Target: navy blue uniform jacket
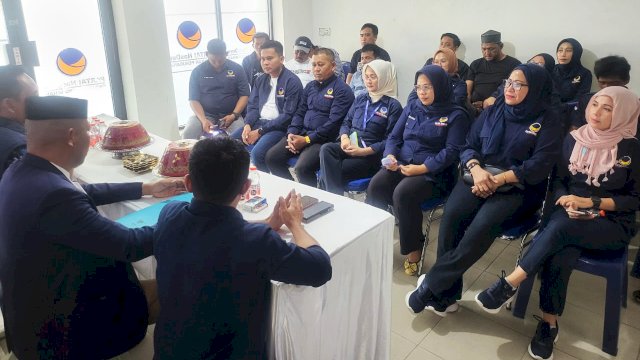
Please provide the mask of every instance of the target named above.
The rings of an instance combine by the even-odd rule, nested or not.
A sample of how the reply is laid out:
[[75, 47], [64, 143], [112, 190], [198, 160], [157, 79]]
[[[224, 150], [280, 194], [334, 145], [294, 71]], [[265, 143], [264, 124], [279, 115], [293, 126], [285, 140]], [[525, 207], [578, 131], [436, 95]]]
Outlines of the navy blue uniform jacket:
[[[272, 120], [268, 121], [262, 126], [264, 133], [271, 131], [286, 131], [298, 107], [303, 88], [300, 79], [289, 70], [283, 67], [277, 81], [275, 97], [275, 101], [279, 112], [279, 116]], [[247, 109], [247, 114], [245, 118], [245, 124], [250, 125], [254, 129], [255, 123], [260, 117], [260, 111], [268, 99], [271, 91], [270, 74], [262, 74], [256, 81], [252, 88]]]
[[469, 133], [465, 147], [460, 156], [461, 163], [465, 164], [472, 159], [480, 161], [483, 166], [487, 164], [513, 171], [521, 184], [533, 187], [534, 191], [540, 191], [539, 196], [545, 191], [546, 185], [545, 181], [558, 158], [562, 141], [562, 125], [554, 116], [554, 111], [548, 111], [536, 119], [521, 122], [505, 121], [505, 129], [499, 152], [489, 156], [483, 155], [481, 150], [483, 141], [480, 135], [483, 125], [489, 116], [493, 116], [495, 107], [491, 106], [483, 111], [473, 124]]
[[456, 108], [446, 116], [439, 116], [429, 115], [424, 106], [419, 100], [415, 100], [406, 106], [387, 141], [383, 157], [391, 154], [395, 156], [399, 164], [410, 164], [419, 165], [424, 164], [428, 170], [426, 178], [444, 187], [446, 182], [450, 182], [447, 188], [452, 186], [452, 175], [459, 156], [459, 151], [463, 148], [470, 123], [468, 115], [463, 109]]
[[27, 153], [24, 157], [10, 166], [0, 182], [0, 277], [3, 292], [2, 305], [9, 348], [22, 360], [35, 359], [103, 359], [113, 357], [133, 347], [145, 336], [148, 320], [148, 310], [144, 294], [129, 262], [139, 260], [153, 253], [153, 228], [128, 229], [100, 215], [96, 209], [97, 205], [141, 197], [141, 183], [111, 185], [105, 184], [84, 186], [86, 194], [77, 189], [59, 170], [46, 160]]
[[[340, 128], [340, 135], [345, 135], [350, 136], [354, 131], [358, 133], [358, 138], [361, 142], [358, 146], [365, 147], [371, 147], [379, 157], [385, 148], [386, 140], [394, 127], [403, 110], [401, 105], [398, 100], [391, 98], [387, 96], [383, 96], [379, 101], [371, 105], [371, 99], [368, 93], [359, 96], [352, 105]], [[365, 128], [364, 124], [365, 116], [368, 120]], [[367, 113], [365, 115], [365, 109], [367, 109]]]
[[161, 310], [155, 329], [155, 359], [266, 359], [270, 326], [271, 280], [302, 285], [321, 286], [331, 278], [332, 270], [328, 254], [318, 245], [305, 249], [284, 241], [267, 224], [247, 223], [235, 208], [205, 202], [194, 198], [191, 202], [173, 202], [166, 205], [160, 214], [155, 242], [155, 253], [158, 262], [157, 275], [159, 298]]
[[3, 118], [0, 117], [0, 178], [2, 178], [3, 173], [10, 164], [18, 158], [22, 157], [26, 151], [26, 143], [25, 130], [23, 125], [9, 119]]
[[288, 129], [288, 133], [298, 135], [309, 136], [312, 144], [317, 143], [324, 143], [336, 140], [340, 126], [354, 100], [353, 90], [343, 81], [334, 75], [329, 78], [321, 83], [315, 80], [308, 84], [304, 89], [302, 97], [297, 111]]

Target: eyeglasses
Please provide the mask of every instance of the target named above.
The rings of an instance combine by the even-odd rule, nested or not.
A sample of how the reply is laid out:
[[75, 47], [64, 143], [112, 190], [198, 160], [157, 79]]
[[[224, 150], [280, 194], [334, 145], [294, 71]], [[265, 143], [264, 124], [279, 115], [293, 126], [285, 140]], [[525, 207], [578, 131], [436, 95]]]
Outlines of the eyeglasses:
[[426, 92], [427, 92], [433, 89], [433, 86], [428, 84], [424, 84], [426, 85], [414, 85], [416, 92], [421, 92], [419, 91]]
[[526, 84], [511, 80], [512, 79], [505, 79], [504, 78], [503, 83], [505, 89], [509, 87], [510, 86], [512, 86], [515, 91], [521, 91], [519, 90], [523, 87], [527, 87], [529, 85], [527, 84]]

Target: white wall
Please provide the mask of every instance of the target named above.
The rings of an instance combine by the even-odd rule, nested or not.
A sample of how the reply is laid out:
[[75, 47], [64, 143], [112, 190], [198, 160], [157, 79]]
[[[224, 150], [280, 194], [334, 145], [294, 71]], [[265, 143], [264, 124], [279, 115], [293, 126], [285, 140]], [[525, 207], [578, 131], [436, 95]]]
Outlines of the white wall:
[[[283, 28], [287, 36], [285, 48], [289, 48], [291, 36], [286, 33], [288, 28], [305, 31], [315, 43], [336, 48], [340, 52], [342, 60], [349, 60], [352, 54], [359, 46], [359, 29], [364, 22], [372, 22], [380, 27], [378, 44], [388, 50], [398, 70], [400, 94], [403, 103], [412, 85], [415, 72], [437, 49], [442, 32], [454, 32], [461, 38], [463, 45], [458, 51], [458, 56], [468, 63], [481, 56], [480, 47], [480, 34], [489, 29], [501, 31], [507, 54], [525, 61], [538, 52], [547, 52], [554, 56], [557, 43], [563, 38], [573, 37], [579, 40], [585, 49], [582, 60], [584, 65], [591, 70], [597, 58], [614, 54], [625, 56], [631, 64], [632, 68], [630, 88], [640, 94], [640, 0], [543, 0], [523, 2], [507, 2], [499, 0], [474, 1], [450, 0], [433, 1], [415, 0], [370, 0], [364, 1], [320, 0], [273, 0], [285, 6], [280, 24], [274, 15], [274, 29]], [[331, 28], [331, 36], [318, 36], [318, 28]], [[310, 4], [312, 17], [305, 19]], [[286, 11], [289, 6], [295, 11]]]
[[[282, 43], [284, 48], [285, 56], [289, 59], [293, 57], [293, 45], [297, 37], [304, 35], [311, 38], [313, 30], [313, 24], [309, 20], [312, 16], [312, 0], [272, 0], [272, 12], [273, 32], [272, 37]], [[317, 35], [317, 28], [315, 32]]]

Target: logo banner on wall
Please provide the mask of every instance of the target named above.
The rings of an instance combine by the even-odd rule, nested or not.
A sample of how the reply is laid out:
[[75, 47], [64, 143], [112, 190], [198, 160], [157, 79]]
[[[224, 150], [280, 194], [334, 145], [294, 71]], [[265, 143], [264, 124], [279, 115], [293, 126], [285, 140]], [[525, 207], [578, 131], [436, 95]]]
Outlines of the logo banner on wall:
[[107, 84], [107, 80], [103, 74], [95, 74], [88, 65], [88, 60], [82, 51], [76, 48], [65, 48], [59, 52], [56, 58], [56, 65], [58, 69], [64, 75], [64, 81], [57, 86], [45, 92], [48, 95], [59, 95], [72, 96], [74, 92], [91, 88], [95, 89], [104, 88]]

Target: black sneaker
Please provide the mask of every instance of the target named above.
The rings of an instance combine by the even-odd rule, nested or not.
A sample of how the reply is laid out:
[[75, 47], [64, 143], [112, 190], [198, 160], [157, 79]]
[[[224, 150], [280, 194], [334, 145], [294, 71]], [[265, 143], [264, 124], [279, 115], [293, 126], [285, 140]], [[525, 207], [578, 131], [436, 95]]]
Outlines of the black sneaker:
[[518, 289], [513, 289], [511, 285], [505, 280], [505, 272], [502, 270], [502, 275], [499, 280], [492, 285], [492, 286], [476, 295], [475, 300], [486, 312], [493, 314], [497, 314], [504, 305], [513, 299]]
[[416, 289], [406, 294], [405, 299], [406, 305], [412, 313], [416, 314], [421, 312], [426, 309], [431, 311], [444, 318], [449, 313], [458, 311], [459, 306], [456, 300], [450, 301], [437, 299], [430, 295], [426, 300], [422, 300], [418, 295], [418, 291], [422, 282], [423, 282], [426, 277], [425, 273], [418, 278]]
[[558, 339], [559, 325], [556, 321], [556, 327], [551, 329], [550, 325], [539, 317], [534, 315], [534, 316], [539, 322], [534, 336], [528, 348], [528, 352], [532, 358], [540, 360], [553, 360], [553, 350], [554, 344]]
[[427, 300], [425, 305], [425, 309], [430, 311], [442, 317], [446, 317], [448, 313], [458, 312], [459, 306], [456, 300], [450, 300], [442, 299], [432, 298]]

